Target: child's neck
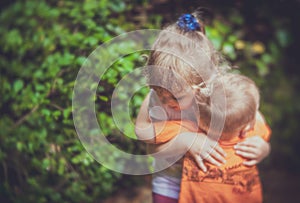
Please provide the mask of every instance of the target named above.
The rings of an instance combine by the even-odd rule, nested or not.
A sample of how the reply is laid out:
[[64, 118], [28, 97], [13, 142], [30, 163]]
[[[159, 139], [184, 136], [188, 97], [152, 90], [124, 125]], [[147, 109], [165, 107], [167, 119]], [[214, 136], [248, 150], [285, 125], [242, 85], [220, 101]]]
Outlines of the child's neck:
[[[245, 135], [245, 133], [243, 133], [243, 130], [236, 130], [238, 131], [222, 133], [220, 137], [219, 134], [213, 134], [215, 133], [214, 131], [210, 132], [212, 134], [210, 135], [216, 138], [217, 136], [220, 141], [229, 141], [235, 138], [243, 138]], [[203, 130], [204, 133], [208, 135], [208, 131]]]
[[221, 137], [220, 135], [220, 140], [223, 141], [228, 141], [234, 139], [232, 138], [240, 137], [241, 133], [240, 131], [235, 131], [237, 132], [227, 133], [222, 133]]

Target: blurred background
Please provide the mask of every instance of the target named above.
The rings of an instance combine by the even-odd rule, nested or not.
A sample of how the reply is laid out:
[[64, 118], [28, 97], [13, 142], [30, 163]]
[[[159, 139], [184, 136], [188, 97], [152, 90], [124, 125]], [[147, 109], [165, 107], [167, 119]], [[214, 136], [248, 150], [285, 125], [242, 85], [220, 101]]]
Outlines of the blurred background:
[[[102, 0], [98, 1], [90, 0], [71, 1], [65, 0], [29, 0], [2, 0], [0, 4], [0, 138], [0, 202], [151, 202], [150, 175], [138, 176], [123, 175], [109, 170], [98, 163], [86, 152], [77, 136], [72, 119], [72, 92], [77, 73], [88, 55], [99, 45], [125, 32], [151, 28], [159, 29], [166, 25], [175, 21], [183, 13], [192, 12], [199, 7], [205, 8], [206, 12], [207, 35], [217, 49], [222, 52], [231, 65], [240, 67], [236, 70], [254, 79], [261, 91], [261, 110], [273, 132], [271, 140], [272, 151], [269, 157], [259, 164], [264, 190], [265, 203], [300, 202], [300, 172], [300, 124], [300, 95], [298, 91], [300, 87], [299, 38], [300, 0], [224, 0], [192, 0], [188, 1], [180, 0]], [[97, 89], [96, 104], [97, 116], [105, 130], [105, 134], [112, 143], [129, 153], [142, 154], [147, 152], [145, 144], [131, 139], [121, 133], [114, 124], [110, 109], [110, 99], [115, 86], [122, 77], [136, 68], [142, 66], [146, 61], [140, 56], [148, 52], [131, 54], [113, 64], [102, 79]], [[135, 94], [130, 103], [132, 111], [131, 115], [133, 123], [148, 88], [144, 88]], [[133, 129], [127, 129], [128, 133], [133, 133]]]

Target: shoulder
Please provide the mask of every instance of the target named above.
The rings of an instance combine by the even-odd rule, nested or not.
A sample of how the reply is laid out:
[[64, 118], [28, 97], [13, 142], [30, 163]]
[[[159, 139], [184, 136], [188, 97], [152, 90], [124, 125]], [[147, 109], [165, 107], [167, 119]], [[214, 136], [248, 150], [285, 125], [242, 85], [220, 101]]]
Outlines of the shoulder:
[[254, 132], [253, 135], [260, 135], [264, 140], [269, 141], [270, 137], [272, 132], [270, 127], [267, 124], [263, 116], [260, 112], [257, 112], [256, 116], [256, 120], [254, 128]]
[[261, 112], [259, 111], [257, 111], [256, 114], [256, 121], [262, 123], [266, 123], [265, 120], [265, 119]]

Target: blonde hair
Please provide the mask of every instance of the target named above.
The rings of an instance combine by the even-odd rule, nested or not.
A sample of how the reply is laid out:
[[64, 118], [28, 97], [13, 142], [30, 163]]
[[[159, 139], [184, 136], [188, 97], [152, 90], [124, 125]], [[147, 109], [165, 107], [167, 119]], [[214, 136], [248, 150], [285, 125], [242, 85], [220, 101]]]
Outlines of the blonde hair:
[[166, 27], [158, 36], [154, 44], [147, 63], [148, 67], [145, 72], [146, 77], [148, 81], [149, 86], [157, 91], [158, 95], [161, 92], [167, 91], [173, 93], [184, 91], [193, 85], [201, 83], [208, 80], [214, 74], [218, 71], [220, 55], [215, 50], [211, 42], [207, 38], [204, 33], [204, 23], [200, 24], [200, 30], [186, 31], [182, 29], [175, 23]]
[[[217, 119], [222, 117], [226, 119], [225, 120], [222, 137], [220, 138], [224, 140], [231, 139], [232, 137], [224, 137], [224, 132], [228, 136], [232, 133], [238, 130], [248, 124], [255, 119], [255, 116], [259, 106], [259, 100], [260, 98], [258, 89], [254, 82], [249, 78], [245, 76], [231, 73], [227, 73], [216, 80], [213, 84], [212, 92], [212, 96], [216, 96], [213, 105], [209, 97], [204, 103], [202, 98], [198, 102], [199, 106], [200, 118], [200, 127], [203, 126], [207, 129], [209, 128], [213, 112], [217, 115]], [[225, 96], [225, 100], [221, 98]], [[225, 101], [225, 105], [221, 103]], [[211, 110], [214, 109], [214, 112]]]

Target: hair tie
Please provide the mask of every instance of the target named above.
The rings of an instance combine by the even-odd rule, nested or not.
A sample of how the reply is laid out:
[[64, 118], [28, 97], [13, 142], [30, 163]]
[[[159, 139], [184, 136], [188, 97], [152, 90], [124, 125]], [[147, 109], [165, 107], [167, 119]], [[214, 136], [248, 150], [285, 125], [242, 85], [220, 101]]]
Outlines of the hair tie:
[[200, 30], [200, 25], [198, 21], [193, 15], [189, 14], [182, 14], [184, 15], [180, 16], [177, 22], [178, 27], [184, 30], [185, 31], [191, 31]]
[[201, 83], [197, 85], [193, 85], [192, 88], [197, 89], [198, 89], [200, 93], [206, 97], [210, 97], [212, 93], [213, 89], [213, 84], [208, 85], [207, 83], [206, 86], [204, 82]]

